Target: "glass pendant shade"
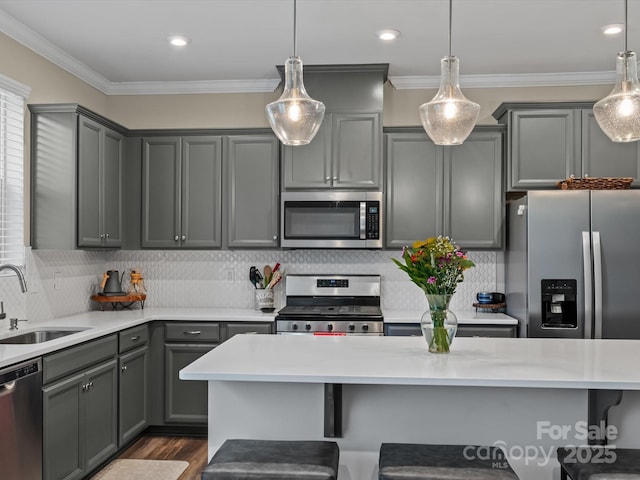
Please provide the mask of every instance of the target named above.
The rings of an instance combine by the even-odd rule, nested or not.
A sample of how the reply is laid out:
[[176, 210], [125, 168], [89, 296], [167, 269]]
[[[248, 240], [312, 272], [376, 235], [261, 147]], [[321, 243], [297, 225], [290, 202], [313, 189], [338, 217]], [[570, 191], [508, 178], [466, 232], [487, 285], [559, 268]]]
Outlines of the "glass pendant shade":
[[635, 52], [631, 51], [619, 52], [616, 61], [616, 83], [609, 95], [596, 103], [593, 108], [595, 118], [600, 127], [613, 142], [630, 142], [640, 140], [640, 84], [638, 80], [637, 65], [637, 58]]
[[446, 56], [441, 61], [441, 73], [440, 88], [432, 100], [419, 106], [420, 117], [424, 128], [429, 137], [438, 145], [461, 145], [469, 135], [474, 127], [478, 118], [480, 110], [479, 104], [472, 102], [465, 97], [459, 87], [459, 59], [454, 56]]
[[324, 118], [325, 106], [322, 102], [312, 99], [306, 92], [303, 82], [303, 65], [301, 59], [296, 56], [290, 56], [285, 63], [285, 79], [284, 90], [280, 98], [266, 106], [266, 112], [271, 128], [283, 144], [293, 146], [306, 145], [314, 138]]

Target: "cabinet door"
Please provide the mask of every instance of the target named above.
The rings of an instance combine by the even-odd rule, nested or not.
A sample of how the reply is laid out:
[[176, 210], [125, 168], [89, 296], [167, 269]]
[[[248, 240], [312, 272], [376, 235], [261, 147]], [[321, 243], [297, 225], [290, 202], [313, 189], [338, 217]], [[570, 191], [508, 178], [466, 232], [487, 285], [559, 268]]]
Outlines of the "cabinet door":
[[[631, 177], [635, 179], [640, 179], [640, 147], [639, 142], [619, 143], [612, 142], [601, 129], [597, 123], [592, 110], [582, 110], [582, 174], [591, 177]], [[632, 185], [637, 187], [637, 180]]]
[[236, 323], [226, 323], [226, 335], [225, 340], [229, 339], [235, 335], [240, 334], [271, 334], [274, 330], [274, 326], [273, 322], [257, 323], [240, 322]]
[[117, 394], [118, 390], [116, 369], [117, 364], [115, 359], [87, 371], [85, 375], [85, 381], [86, 389], [83, 395], [84, 411], [84, 443], [85, 471], [92, 470], [117, 451]]
[[443, 197], [442, 184], [443, 170], [443, 148], [435, 145], [425, 133], [421, 133], [395, 133], [386, 135], [387, 174], [386, 203], [386, 221], [385, 244], [386, 248], [400, 248], [411, 244], [415, 241], [443, 233], [442, 221]]
[[82, 116], [78, 116], [78, 183], [77, 187], [78, 195], [77, 201], [78, 215], [78, 229], [77, 244], [81, 247], [102, 247], [103, 229], [101, 218], [102, 171], [100, 158], [104, 140], [104, 126]]
[[174, 248], [179, 246], [179, 218], [180, 200], [179, 196], [180, 180], [180, 137], [164, 137], [162, 138], [149, 138], [143, 139], [143, 167], [142, 178], [143, 182], [142, 241], [142, 247], [155, 248]]
[[332, 113], [331, 118], [331, 126], [332, 184], [333, 188], [355, 188], [376, 189], [381, 187], [381, 161], [380, 154], [382, 147], [381, 122], [379, 113]]
[[473, 132], [462, 145], [447, 147], [445, 151], [444, 204], [444, 232], [463, 248], [471, 249], [478, 248], [501, 248], [503, 238], [504, 206], [502, 190], [502, 134], [498, 132]]
[[81, 373], [43, 388], [43, 472], [44, 480], [70, 480], [83, 477], [83, 463], [84, 447], [82, 429], [85, 423], [81, 423], [83, 384], [84, 374]]
[[292, 146], [282, 146], [283, 158], [283, 187], [287, 189], [310, 188], [331, 188], [331, 114], [326, 114], [316, 135], [308, 145], [291, 147]]
[[148, 350], [146, 346], [120, 356], [119, 364], [119, 445], [122, 446], [132, 439], [147, 426], [147, 409], [148, 387], [147, 375], [148, 363]]
[[191, 248], [212, 248], [221, 246], [221, 204], [222, 200], [221, 183], [222, 139], [218, 136], [200, 136], [182, 138], [181, 187], [181, 221], [180, 236], [181, 246]]
[[278, 169], [279, 161], [277, 137], [270, 135], [243, 135], [226, 137], [226, 145], [225, 166], [227, 174], [226, 189], [227, 243], [228, 247], [278, 248], [278, 227], [279, 195]]
[[572, 175], [580, 176], [581, 170], [579, 155], [580, 148], [577, 112], [571, 109], [556, 109], [552, 110], [527, 110], [510, 112], [510, 130], [508, 188], [516, 190], [542, 188], [556, 188], [556, 182]]
[[208, 398], [206, 381], [187, 381], [179, 379], [179, 371], [212, 349], [215, 345], [190, 344], [165, 344], [165, 422], [170, 423], [182, 423], [206, 425], [208, 416]]
[[122, 177], [123, 159], [124, 137], [113, 130], [104, 128], [102, 167], [102, 197], [101, 212], [104, 238], [102, 243], [107, 247], [122, 247], [122, 209], [123, 205], [122, 196]]

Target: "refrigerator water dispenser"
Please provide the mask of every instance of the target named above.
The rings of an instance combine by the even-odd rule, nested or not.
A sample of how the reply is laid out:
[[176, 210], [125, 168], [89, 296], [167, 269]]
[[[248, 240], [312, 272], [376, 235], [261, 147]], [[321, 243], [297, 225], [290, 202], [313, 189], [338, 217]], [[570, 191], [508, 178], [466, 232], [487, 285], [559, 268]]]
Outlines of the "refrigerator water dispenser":
[[565, 329], [574, 329], [578, 327], [577, 320], [577, 307], [576, 303], [577, 281], [574, 279], [542, 279], [541, 284], [542, 318], [542, 328]]

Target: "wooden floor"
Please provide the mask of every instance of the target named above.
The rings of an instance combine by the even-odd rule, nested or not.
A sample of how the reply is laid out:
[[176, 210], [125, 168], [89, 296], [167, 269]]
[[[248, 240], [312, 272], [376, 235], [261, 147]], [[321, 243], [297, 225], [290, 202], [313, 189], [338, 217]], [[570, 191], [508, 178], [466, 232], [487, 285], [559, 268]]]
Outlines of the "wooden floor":
[[207, 437], [182, 437], [164, 436], [144, 435], [137, 440], [117, 457], [123, 459], [144, 459], [167, 460], [181, 460], [189, 462], [189, 466], [182, 474], [178, 480], [200, 480], [200, 474], [207, 462]]

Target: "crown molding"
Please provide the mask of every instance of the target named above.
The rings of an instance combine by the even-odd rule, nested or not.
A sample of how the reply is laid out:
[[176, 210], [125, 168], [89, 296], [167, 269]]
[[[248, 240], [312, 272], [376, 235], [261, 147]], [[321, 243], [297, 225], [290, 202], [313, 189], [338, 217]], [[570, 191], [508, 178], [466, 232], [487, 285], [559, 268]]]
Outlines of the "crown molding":
[[236, 80], [202, 81], [162, 82], [111, 82], [106, 92], [107, 95], [151, 95], [174, 94], [231, 93], [235, 93], [274, 92], [280, 82], [280, 78], [274, 79]]
[[90, 68], [86, 65], [53, 44], [5, 12], [0, 9], [0, 31], [12, 38], [46, 59], [97, 89], [103, 93], [107, 93], [110, 83], [107, 79]]
[[[502, 74], [480, 75], [460, 75], [460, 84], [467, 88], [525, 87], [590, 85], [611, 84], [615, 82], [615, 72], [610, 70], [605, 72], [574, 72], [527, 74]], [[438, 88], [440, 84], [440, 76], [389, 76], [390, 83], [397, 89], [419, 89]]]

